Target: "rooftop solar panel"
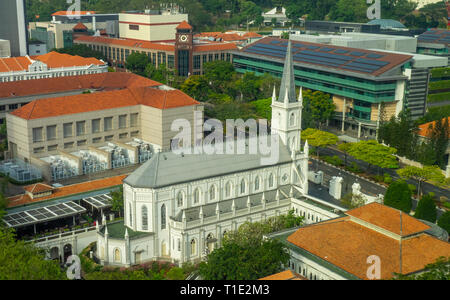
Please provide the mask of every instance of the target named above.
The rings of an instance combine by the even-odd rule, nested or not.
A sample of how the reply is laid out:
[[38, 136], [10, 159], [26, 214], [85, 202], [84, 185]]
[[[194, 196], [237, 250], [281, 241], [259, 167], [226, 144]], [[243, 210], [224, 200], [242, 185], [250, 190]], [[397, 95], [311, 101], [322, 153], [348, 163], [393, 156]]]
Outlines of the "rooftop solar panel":
[[375, 71], [381, 68], [381, 66], [378, 66], [363, 64], [355, 62], [351, 62], [346, 65], [346, 66], [350, 66], [360, 68], [366, 70]]
[[354, 51], [356, 52], [351, 52], [350, 55], [357, 56], [363, 56], [367, 53], [360, 52]]
[[348, 50], [338, 49], [334, 51], [334, 53], [341, 54], [345, 54], [349, 52]]
[[371, 73], [373, 71], [367, 70], [365, 70], [357, 67], [347, 66], [342, 66], [343, 69], [347, 69], [351, 70], [356, 71], [367, 73]]
[[366, 56], [369, 58], [381, 58], [385, 56], [383, 55], [373, 53], [371, 53]]
[[335, 49], [331, 48], [329, 48], [325, 47], [318, 50], [322, 51], [329, 52]]
[[360, 63], [373, 65], [380, 66], [384, 66], [388, 64], [389, 64], [389, 62], [383, 61], [372, 60], [368, 59], [359, 58], [354, 60], [356, 61], [354, 62], [358, 62]]
[[313, 50], [320, 48], [320, 46], [308, 46], [305, 48]]

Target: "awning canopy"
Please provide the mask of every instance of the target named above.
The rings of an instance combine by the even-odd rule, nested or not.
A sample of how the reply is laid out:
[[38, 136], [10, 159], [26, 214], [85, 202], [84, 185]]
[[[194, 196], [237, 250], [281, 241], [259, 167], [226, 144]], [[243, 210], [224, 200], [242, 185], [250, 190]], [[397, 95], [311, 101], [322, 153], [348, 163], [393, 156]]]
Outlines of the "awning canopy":
[[67, 202], [65, 203], [55, 204], [46, 206], [39, 208], [26, 210], [21, 212], [9, 214], [3, 217], [3, 221], [7, 226], [12, 227], [18, 227], [42, 223], [75, 215], [82, 213], [87, 210], [74, 202]]
[[102, 209], [113, 206], [112, 205], [111, 201], [113, 200], [109, 194], [102, 194], [104, 195], [99, 195], [82, 199], [82, 200], [95, 208], [99, 210]]

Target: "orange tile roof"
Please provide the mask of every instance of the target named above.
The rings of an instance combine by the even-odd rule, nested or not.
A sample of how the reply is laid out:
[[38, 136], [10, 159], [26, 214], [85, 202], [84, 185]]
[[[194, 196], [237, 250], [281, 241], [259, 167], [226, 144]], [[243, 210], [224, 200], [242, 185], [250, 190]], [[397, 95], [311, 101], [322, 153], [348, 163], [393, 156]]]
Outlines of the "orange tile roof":
[[288, 270], [278, 273], [262, 278], [258, 279], [261, 280], [307, 280], [306, 278], [298, 274], [291, 271], [291, 270]]
[[236, 45], [233, 43], [211, 43], [213, 44], [194, 45], [194, 51], [199, 52], [219, 51], [233, 50], [237, 50], [238, 49]]
[[109, 90], [145, 86], [159, 86], [161, 83], [131, 73], [119, 72], [105, 72], [105, 73], [85, 75], [60, 77], [10, 82], [0, 83], [0, 98], [14, 97], [58, 93], [76, 90], [91, 89], [98, 89]]
[[96, 65], [105, 65], [105, 63], [95, 58], [87, 58], [65, 54], [60, 53], [53, 51], [44, 55], [28, 57], [20, 57], [0, 58], [0, 72], [23, 71], [27, 71], [29, 66], [35, 60], [40, 61], [44, 63], [51, 69], [64, 67], [68, 67]]
[[73, 30], [85, 30], [89, 29], [81, 22], [78, 22], [77, 25], [76, 24], [73, 28]]
[[[420, 125], [419, 126], [419, 130], [418, 135], [423, 136], [421, 137], [426, 137], [430, 138], [433, 130], [436, 124], [436, 121], [432, 121], [434, 122], [430, 122]], [[449, 127], [450, 125], [450, 117], [449, 115], [448, 119]], [[442, 124], [444, 124], [444, 122], [445, 118], [441, 120]], [[450, 130], [449, 132], [449, 140], [450, 138]]]
[[39, 193], [53, 190], [55, 188], [46, 184], [41, 183], [37, 183], [32, 185], [26, 186], [24, 187], [25, 191], [27, 191], [31, 193]]
[[175, 28], [178, 29], [193, 29], [193, 28], [188, 22], [184, 21], [183, 21]]
[[54, 117], [65, 115], [104, 110], [116, 108], [133, 106], [142, 104], [160, 109], [167, 109], [185, 106], [200, 104], [189, 96], [178, 90], [165, 90], [155, 89], [151, 87], [131, 87], [126, 89], [102, 92], [96, 92], [89, 94], [82, 94], [69, 96], [41, 99], [33, 101], [22, 107], [10, 113], [26, 120]]
[[254, 38], [263, 37], [263, 36], [255, 32], [248, 32], [243, 35], [243, 36], [247, 38]]
[[[324, 223], [319, 223], [301, 228], [288, 237], [287, 241], [332, 264], [362, 279], [367, 279], [368, 268], [373, 264], [367, 262], [368, 257], [375, 255], [381, 259], [381, 279], [391, 279], [394, 273], [400, 273], [400, 242], [396, 239], [354, 222], [348, 217], [343, 217]], [[423, 270], [426, 265], [432, 263], [441, 256], [450, 257], [450, 244], [425, 233], [421, 233], [415, 236], [402, 239], [402, 273], [407, 274]], [[380, 211], [379, 217], [383, 217], [384, 212]]]
[[8, 208], [20, 206], [38, 202], [48, 200], [75, 195], [77, 194], [99, 190], [121, 185], [123, 180], [127, 175], [118, 176], [85, 182], [66, 186], [57, 188], [54, 189], [52, 195], [50, 195], [34, 199], [32, 199], [26, 194], [10, 197], [8, 199]]
[[[369, 223], [389, 231], [400, 236], [400, 211], [384, 205], [375, 202], [346, 212], [346, 215], [352, 216]], [[402, 236], [406, 236], [431, 229], [430, 227], [405, 213], [402, 213], [402, 217], [401, 221], [402, 225]]]
[[53, 12], [52, 16], [58, 16], [73, 15], [80, 15], [95, 14], [95, 11], [72, 11], [68, 13], [68, 11], [58, 11], [54, 13]]
[[94, 43], [112, 45], [129, 47], [134, 48], [150, 49], [168, 51], [175, 51], [175, 47], [174, 44], [168, 44], [156, 43], [147, 41], [126, 39], [112, 38], [105, 37], [87, 36], [81, 36], [75, 39], [75, 43], [87, 43], [89, 44]]

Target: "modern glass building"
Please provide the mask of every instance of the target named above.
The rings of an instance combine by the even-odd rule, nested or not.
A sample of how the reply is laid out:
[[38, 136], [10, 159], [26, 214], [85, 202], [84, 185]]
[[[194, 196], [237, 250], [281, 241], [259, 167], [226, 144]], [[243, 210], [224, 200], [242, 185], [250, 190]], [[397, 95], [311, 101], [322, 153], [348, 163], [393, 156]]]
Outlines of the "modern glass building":
[[[336, 107], [335, 114], [332, 124], [343, 131], [352, 130], [359, 136], [375, 137], [379, 119], [383, 116], [388, 118], [399, 113], [403, 108], [408, 106], [407, 100], [408, 88], [408, 74], [413, 56], [407, 55], [313, 43], [292, 41], [295, 79], [297, 85], [305, 88], [330, 94]], [[281, 78], [283, 68], [283, 64], [288, 42], [281, 39], [268, 37], [261, 40], [233, 53], [233, 63], [237, 71], [241, 73], [250, 72], [260, 75], [267, 73]]]

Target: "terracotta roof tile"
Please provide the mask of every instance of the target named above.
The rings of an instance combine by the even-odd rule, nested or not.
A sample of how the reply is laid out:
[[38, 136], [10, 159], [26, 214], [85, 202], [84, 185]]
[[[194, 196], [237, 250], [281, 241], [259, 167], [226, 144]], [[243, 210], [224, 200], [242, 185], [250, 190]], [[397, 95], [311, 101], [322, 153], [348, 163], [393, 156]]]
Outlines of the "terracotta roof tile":
[[175, 28], [178, 29], [193, 29], [193, 28], [188, 22], [184, 21], [183, 21]]
[[199, 52], [219, 51], [232, 50], [236, 50], [238, 49], [236, 45], [233, 43], [211, 43], [213, 44], [195, 45], [194, 46], [194, 51]]
[[94, 43], [112, 45], [129, 47], [134, 48], [150, 49], [168, 51], [175, 51], [175, 47], [174, 44], [164, 44], [138, 40], [124, 39], [103, 37], [89, 36], [81, 36], [75, 39], [75, 43], [87, 43], [89, 44]]
[[8, 199], [8, 208], [29, 204], [41, 201], [49, 200], [92, 191], [104, 189], [116, 186], [121, 185], [123, 180], [127, 175], [122, 175], [113, 177], [90, 181], [72, 185], [65, 186], [63, 187], [55, 188], [52, 195], [42, 197], [34, 199], [32, 199], [26, 194], [10, 197]]
[[76, 24], [73, 28], [73, 30], [85, 30], [89, 29], [81, 22], [78, 22], [77, 25]]
[[[420, 125], [419, 126], [419, 130], [418, 135], [423, 136], [421, 137], [426, 137], [430, 138], [433, 130], [436, 124], [436, 121], [432, 121], [434, 122], [430, 122]], [[448, 118], [449, 125], [450, 127], [450, 115]], [[445, 118], [441, 120], [442, 124], [445, 124], [442, 122], [446, 119]], [[449, 133], [449, 140], [450, 138], [450, 131]]]
[[[400, 236], [400, 211], [384, 205], [375, 202], [346, 212], [347, 215], [354, 217], [389, 231]], [[402, 236], [406, 236], [431, 229], [430, 227], [405, 213], [402, 213]]]
[[52, 16], [63, 16], [72, 14], [79, 15], [95, 14], [95, 11], [75, 11], [68, 14], [68, 11], [58, 11], [54, 13], [53, 12]]
[[307, 280], [306, 278], [298, 274], [291, 271], [291, 270], [288, 270], [278, 273], [262, 278], [258, 279], [261, 280]]
[[95, 111], [139, 105], [151, 106], [160, 109], [167, 109], [185, 106], [200, 104], [189, 96], [178, 90], [163, 90], [139, 86], [141, 87], [130, 87], [125, 89], [119, 90], [100, 92], [96, 92], [89, 94], [82, 94], [69, 96], [50, 98], [36, 100], [10, 113], [11, 114], [27, 120], [62, 116], [63, 115], [82, 113], [91, 111]]
[[159, 86], [161, 83], [131, 73], [119, 72], [105, 72], [105, 73], [85, 75], [60, 77], [22, 81], [19, 81], [0, 83], [0, 98], [14, 97], [34, 95], [58, 93], [76, 90], [89, 89], [102, 89], [106, 90], [117, 89], [122, 89], [130, 87], [149, 86]]
[[[362, 279], [367, 279], [367, 271], [369, 266], [367, 262], [368, 256], [377, 255], [381, 261], [381, 279], [387, 279], [400, 272], [400, 241], [370, 228], [354, 222], [348, 217], [335, 219], [331, 222], [319, 223], [301, 228], [288, 237], [287, 241], [332, 264]], [[412, 237], [402, 239], [402, 273], [407, 274], [422, 270], [428, 264], [432, 263], [441, 256], [450, 257], [450, 244], [433, 237], [425, 233], [421, 233]], [[378, 213], [378, 218], [387, 219], [383, 214], [387, 212], [381, 209]]]
[[32, 185], [26, 186], [24, 187], [25, 191], [27, 191], [31, 193], [39, 193], [53, 190], [54, 189], [53, 187], [46, 184], [41, 183], [37, 183]]

